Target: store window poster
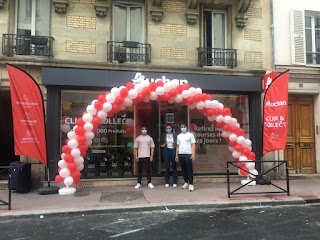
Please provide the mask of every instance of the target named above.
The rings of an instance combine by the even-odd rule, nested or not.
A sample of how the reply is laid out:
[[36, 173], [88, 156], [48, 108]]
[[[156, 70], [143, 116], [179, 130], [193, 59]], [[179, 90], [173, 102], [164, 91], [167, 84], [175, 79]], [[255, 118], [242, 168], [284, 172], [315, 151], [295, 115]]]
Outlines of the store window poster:
[[166, 122], [169, 123], [174, 123], [174, 113], [166, 113]]

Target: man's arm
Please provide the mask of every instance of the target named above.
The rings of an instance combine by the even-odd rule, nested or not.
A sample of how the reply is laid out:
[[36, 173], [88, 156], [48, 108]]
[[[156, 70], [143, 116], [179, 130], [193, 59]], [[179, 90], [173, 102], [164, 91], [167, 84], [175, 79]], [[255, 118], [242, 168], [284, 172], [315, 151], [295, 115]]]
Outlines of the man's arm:
[[136, 148], [134, 148], [134, 157], [137, 162], [138, 160], [138, 149]]
[[154, 152], [154, 148], [151, 148], [151, 150], [150, 161], [153, 161]]
[[193, 162], [195, 160], [195, 156], [196, 144], [195, 143], [192, 143], [191, 149], [192, 147], [192, 153], [191, 158]]
[[178, 162], [179, 146], [177, 143], [176, 148], [176, 154], [175, 161]]

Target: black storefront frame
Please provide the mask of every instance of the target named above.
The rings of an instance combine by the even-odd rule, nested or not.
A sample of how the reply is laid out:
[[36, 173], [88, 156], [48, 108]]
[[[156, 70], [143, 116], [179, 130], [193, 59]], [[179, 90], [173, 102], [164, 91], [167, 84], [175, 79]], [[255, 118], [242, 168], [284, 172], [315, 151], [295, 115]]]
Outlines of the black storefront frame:
[[[42, 82], [47, 88], [47, 122], [46, 126], [47, 132], [48, 160], [48, 164], [51, 173], [50, 178], [53, 180], [58, 171], [57, 163], [61, 157], [60, 141], [58, 132], [60, 132], [61, 98], [61, 91], [66, 89], [81, 90], [90, 88], [92, 90], [103, 90], [124, 85], [136, 76], [138, 71], [124, 71], [102, 70], [84, 69], [62, 68], [46, 68], [42, 69]], [[221, 75], [199, 74], [187, 74], [156, 72], [138, 72], [153, 82], [157, 78], [167, 80], [183, 80], [187, 79], [190, 87], [199, 87], [205, 92], [210, 94], [214, 93], [239, 94], [248, 95], [249, 99], [249, 123], [250, 139], [252, 142], [252, 148], [256, 155], [256, 159], [260, 160], [262, 156], [262, 120], [261, 99], [262, 77], [256, 76]], [[261, 166], [257, 165], [256, 169], [260, 171]]]

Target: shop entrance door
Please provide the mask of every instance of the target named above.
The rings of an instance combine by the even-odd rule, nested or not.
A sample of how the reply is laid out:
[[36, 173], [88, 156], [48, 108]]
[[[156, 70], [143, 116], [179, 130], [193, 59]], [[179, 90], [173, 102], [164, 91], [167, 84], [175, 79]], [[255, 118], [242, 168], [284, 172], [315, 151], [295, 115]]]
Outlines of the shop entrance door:
[[305, 96], [289, 96], [288, 109], [288, 124], [287, 141], [286, 148], [284, 152], [284, 156], [287, 161], [288, 159], [288, 165], [290, 173], [297, 173], [308, 174], [316, 172], [315, 165], [315, 145], [314, 120], [313, 97]]

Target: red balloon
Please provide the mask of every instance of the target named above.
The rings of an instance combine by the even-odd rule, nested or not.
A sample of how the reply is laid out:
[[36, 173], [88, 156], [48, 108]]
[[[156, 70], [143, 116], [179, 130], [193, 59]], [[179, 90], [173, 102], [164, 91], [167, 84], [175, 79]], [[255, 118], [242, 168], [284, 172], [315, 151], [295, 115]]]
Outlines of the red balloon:
[[243, 169], [239, 169], [239, 175], [243, 176], [247, 176], [249, 174], [245, 171], [250, 171], [245, 167], [241, 168]]
[[134, 88], [134, 84], [132, 82], [129, 82], [126, 84], [126, 88], [129, 90]]
[[[113, 105], [112, 103], [112, 110], [115, 114], [116, 113], [120, 112], [120, 108], [119, 105], [118, 105], [114, 103]], [[100, 122], [101, 124], [101, 119]]]
[[214, 111], [214, 115], [216, 115], [216, 116], [220, 114], [221, 114], [221, 109], [219, 108], [215, 108], [213, 109]]
[[145, 96], [141, 93], [139, 93], [137, 97], [138, 101], [141, 102], [144, 100]]
[[83, 150], [85, 151], [80, 151], [80, 156], [85, 157], [87, 154], [87, 150]]
[[243, 148], [242, 153], [244, 155], [248, 157], [250, 152], [248, 148]]
[[240, 136], [244, 136], [245, 134], [244, 130], [240, 128], [237, 130], [237, 135]]
[[105, 95], [102, 94], [98, 96], [98, 100], [102, 103], [105, 103], [106, 102], [106, 98]]
[[126, 88], [122, 88], [120, 91], [120, 96], [124, 98], [128, 95], [128, 89]]
[[142, 93], [145, 97], [150, 95], [151, 92], [149, 87], [145, 87], [142, 91]]
[[121, 96], [117, 96], [115, 99], [115, 103], [119, 105], [121, 105], [124, 101], [123, 97]]
[[223, 127], [225, 123], [223, 122], [218, 122], [215, 124], [217, 128], [223, 128]]
[[187, 99], [184, 98], [181, 102], [180, 104], [183, 106], [187, 105]]
[[188, 83], [185, 83], [182, 85], [184, 90], [188, 90], [190, 87]]
[[[136, 98], [131, 101], [133, 101], [133, 105], [137, 105], [139, 102], [138, 98]], [[158, 97], [158, 99], [159, 99], [159, 98]]]
[[171, 97], [175, 97], [178, 93], [176, 89], [171, 89], [169, 92], [169, 93]]
[[243, 148], [244, 147], [240, 144], [236, 144], [234, 147], [235, 150], [239, 152], [242, 152]]
[[109, 111], [107, 114], [108, 117], [113, 117], [115, 113], [113, 111]]
[[95, 116], [93, 116], [92, 122], [93, 126], [97, 126], [96, 127], [100, 125], [101, 123], [101, 121], [99, 117]]
[[[86, 137], [84, 136], [79, 136], [78, 135], [77, 140], [79, 144], [79, 145], [87, 143], [86, 142]], [[71, 152], [71, 149], [70, 150]]]
[[170, 98], [170, 94], [167, 92], [165, 92], [162, 96], [163, 101], [168, 101]]
[[230, 141], [229, 140], [228, 145], [232, 147], [236, 145], [238, 143], [235, 141]]
[[200, 94], [196, 94], [193, 96], [194, 102], [198, 102], [201, 101], [201, 95]]
[[237, 133], [239, 128], [236, 126], [232, 126], [230, 130], [232, 133]]
[[100, 101], [96, 101], [94, 104], [94, 106], [97, 110], [101, 110], [103, 105]]
[[200, 95], [201, 97], [201, 99], [203, 102], [207, 100], [208, 97], [206, 96], [209, 95], [204, 93]]
[[92, 132], [96, 133], [98, 129], [98, 126], [93, 126]]
[[224, 131], [229, 131], [231, 128], [232, 127], [228, 124], [225, 124], [223, 127]]
[[199, 110], [200, 115], [201, 114], [205, 114], [207, 109], [206, 108], [202, 108], [204, 109]]
[[247, 157], [251, 160], [255, 160], [256, 156], [254, 152], [251, 152], [247, 155], [250, 157]]
[[80, 178], [74, 178], [73, 184], [76, 185], [78, 185], [80, 182]]
[[155, 91], [158, 85], [156, 84], [158, 83], [152, 82], [149, 84], [149, 87], [151, 91]]
[[231, 112], [230, 108], [226, 108], [222, 109], [221, 115], [222, 114], [224, 116], [231, 114]]
[[74, 157], [70, 154], [65, 154], [64, 159], [66, 162], [71, 163], [74, 161]]
[[80, 136], [84, 135], [85, 131], [83, 127], [79, 126], [75, 129], [75, 133]]
[[181, 94], [184, 89], [183, 85], [178, 85], [176, 89], [179, 94]]
[[71, 148], [70, 148], [66, 145], [65, 144], [62, 148], [62, 152], [66, 154], [69, 154], [71, 152]]
[[244, 168], [245, 166], [245, 164], [240, 162], [238, 162], [237, 165], [239, 168]]
[[55, 180], [57, 183], [61, 183], [65, 180], [59, 175], [58, 174], [55, 178]]
[[82, 118], [77, 118], [76, 123], [77, 126], [84, 126], [85, 123]]
[[[212, 116], [214, 113], [213, 109], [211, 108], [207, 109], [206, 112], [207, 116]], [[226, 131], [227, 131], [227, 130], [226, 129]]]
[[77, 169], [77, 165], [73, 162], [68, 164], [68, 169], [72, 172], [76, 170]]
[[156, 82], [158, 86], [163, 86], [164, 84], [165, 83], [161, 80], [162, 81], [158, 81]]
[[187, 105], [191, 105], [195, 102], [194, 101], [193, 97], [189, 97], [188, 99], [187, 97]]

